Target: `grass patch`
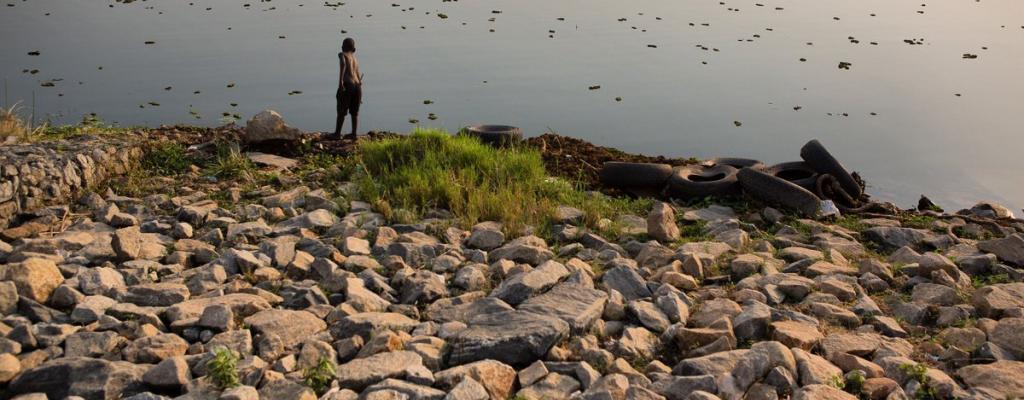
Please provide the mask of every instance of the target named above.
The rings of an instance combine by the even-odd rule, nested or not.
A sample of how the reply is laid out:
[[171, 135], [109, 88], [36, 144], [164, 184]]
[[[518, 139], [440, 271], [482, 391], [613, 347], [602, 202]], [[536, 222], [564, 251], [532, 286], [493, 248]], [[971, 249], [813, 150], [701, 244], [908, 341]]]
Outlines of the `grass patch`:
[[94, 136], [122, 134], [130, 132], [132, 128], [119, 127], [105, 123], [94, 114], [86, 114], [80, 123], [72, 125], [51, 126], [48, 122], [37, 125], [27, 122], [19, 114], [19, 107], [15, 105], [5, 109], [0, 108], [0, 139], [13, 136], [18, 138], [20, 142], [32, 142], [62, 140], [68, 139], [78, 136], [90, 135]]
[[5, 139], [8, 137], [15, 137], [21, 140], [28, 140], [32, 137], [37, 135], [43, 131], [46, 127], [31, 127], [22, 120], [18, 114], [18, 109], [16, 105], [5, 109], [0, 107], [0, 137]]
[[910, 228], [921, 229], [932, 229], [933, 225], [937, 218], [931, 216], [919, 214], [912, 214], [906, 217], [901, 218], [901, 222], [902, 226]]
[[850, 215], [846, 215], [839, 218], [834, 223], [839, 226], [848, 230], [856, 232], [860, 232], [869, 228], [869, 226], [862, 221], [858, 216]]
[[907, 375], [911, 379], [915, 380], [921, 384], [913, 395], [916, 399], [925, 400], [937, 399], [938, 395], [936, 389], [932, 387], [930, 377], [927, 376], [928, 369], [926, 365], [918, 363], [907, 363], [899, 365], [899, 369]]
[[208, 374], [214, 383], [220, 388], [225, 389], [235, 387], [240, 385], [237, 369], [237, 364], [238, 358], [232, 351], [224, 347], [220, 347], [214, 351], [214, 357], [206, 363], [209, 370]]
[[250, 178], [257, 169], [256, 165], [243, 154], [236, 143], [219, 143], [216, 148], [214, 157], [206, 167], [206, 172], [210, 175], [223, 179]]
[[680, 232], [681, 243], [709, 241], [712, 238], [706, 232], [707, 222], [703, 220], [699, 220], [691, 223], [679, 223]]
[[1008, 274], [1002, 273], [1004, 274], [985, 275], [973, 276], [971, 279], [973, 287], [977, 289], [986, 286], [997, 284], [1009, 283], [1011, 280]]
[[481, 221], [501, 221], [509, 235], [516, 235], [524, 226], [532, 226], [542, 232], [549, 227], [557, 205], [569, 205], [580, 209], [587, 213], [582, 225], [594, 227], [601, 218], [613, 219], [623, 213], [645, 215], [651, 205], [651, 200], [618, 199], [584, 191], [576, 185], [547, 175], [540, 153], [532, 149], [520, 147], [497, 149], [481, 144], [477, 138], [465, 136], [452, 136], [442, 131], [419, 129], [408, 136], [363, 143], [360, 147], [354, 181], [358, 184], [360, 195], [392, 221], [416, 218], [431, 208], [447, 209], [455, 215], [464, 228]]
[[331, 383], [335, 378], [335, 370], [334, 363], [326, 357], [321, 357], [316, 365], [310, 368], [304, 370], [303, 376], [306, 385], [316, 392], [318, 396], [323, 395], [330, 387]]
[[185, 146], [177, 142], [171, 141], [160, 141], [150, 145], [145, 154], [142, 161], [142, 166], [147, 170], [163, 175], [175, 175], [186, 172], [192, 164], [193, 160], [187, 155]]

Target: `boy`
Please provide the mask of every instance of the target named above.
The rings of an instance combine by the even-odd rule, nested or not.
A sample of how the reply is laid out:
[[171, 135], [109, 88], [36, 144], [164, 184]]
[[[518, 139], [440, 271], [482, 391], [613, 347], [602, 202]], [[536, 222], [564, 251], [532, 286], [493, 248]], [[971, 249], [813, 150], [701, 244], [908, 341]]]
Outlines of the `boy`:
[[362, 97], [361, 82], [362, 76], [359, 71], [358, 62], [354, 54], [356, 50], [354, 38], [345, 38], [342, 45], [342, 51], [339, 55], [340, 65], [339, 87], [336, 94], [337, 106], [337, 116], [334, 137], [341, 139], [341, 131], [346, 114], [352, 114], [352, 131], [348, 137], [355, 141], [357, 137], [358, 115]]

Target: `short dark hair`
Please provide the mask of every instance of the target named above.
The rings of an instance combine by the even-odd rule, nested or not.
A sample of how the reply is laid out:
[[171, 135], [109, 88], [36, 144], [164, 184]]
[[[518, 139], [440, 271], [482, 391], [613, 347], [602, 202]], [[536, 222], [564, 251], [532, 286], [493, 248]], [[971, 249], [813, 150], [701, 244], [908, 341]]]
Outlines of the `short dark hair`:
[[346, 38], [343, 40], [342, 49], [344, 51], [355, 51], [355, 42], [353, 38]]

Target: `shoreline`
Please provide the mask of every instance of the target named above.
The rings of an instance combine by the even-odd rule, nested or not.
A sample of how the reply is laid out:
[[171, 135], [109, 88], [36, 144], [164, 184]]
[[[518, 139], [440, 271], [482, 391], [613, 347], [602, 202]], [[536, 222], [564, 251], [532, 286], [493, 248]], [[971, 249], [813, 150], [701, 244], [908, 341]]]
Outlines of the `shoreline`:
[[[1024, 387], [1005, 386], [1005, 373], [1023, 373], [1024, 340], [1024, 221], [921, 212], [886, 214], [865, 213], [815, 220], [751, 200], [711, 199], [689, 204], [599, 194], [552, 178], [542, 154], [593, 160], [609, 157], [689, 163], [627, 155], [570, 138], [546, 136], [538, 151], [493, 148], [467, 137], [434, 130], [405, 135], [381, 134], [359, 141], [359, 157], [340, 156], [345, 142], [317, 140], [278, 123], [246, 130], [178, 128], [108, 133], [107, 141], [133, 135], [140, 149], [133, 166], [79, 159], [94, 137], [78, 130], [66, 140], [0, 147], [30, 180], [7, 174], [20, 204], [42, 204], [0, 231], [0, 388], [10, 395], [43, 393], [52, 398], [79, 396], [89, 399], [174, 396], [348, 400], [376, 396], [469, 400], [616, 399], [678, 400], [691, 391], [704, 400], [737, 400], [754, 391], [768, 398], [1003, 398], [1024, 396]], [[107, 172], [105, 182], [75, 182], [73, 178], [90, 166]], [[129, 155], [128, 146], [111, 145], [108, 156]], [[293, 158], [245, 152], [255, 149], [288, 153]]]

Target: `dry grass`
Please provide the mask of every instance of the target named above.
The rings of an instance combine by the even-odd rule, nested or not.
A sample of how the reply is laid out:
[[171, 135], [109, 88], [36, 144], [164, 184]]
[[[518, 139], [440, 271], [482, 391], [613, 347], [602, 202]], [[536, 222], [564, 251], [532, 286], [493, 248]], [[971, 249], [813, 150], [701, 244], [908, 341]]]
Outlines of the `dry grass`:
[[17, 104], [5, 109], [0, 107], [0, 141], [5, 141], [10, 137], [15, 137], [19, 141], [28, 141], [33, 137], [45, 131], [45, 126], [32, 127], [23, 120], [18, 114], [19, 109]]

